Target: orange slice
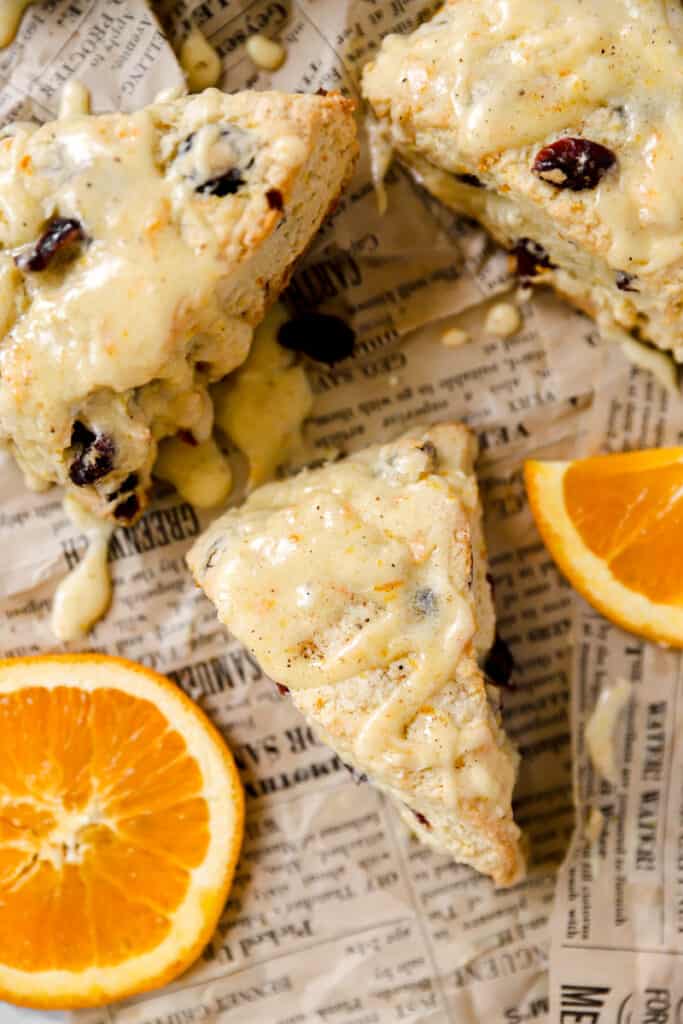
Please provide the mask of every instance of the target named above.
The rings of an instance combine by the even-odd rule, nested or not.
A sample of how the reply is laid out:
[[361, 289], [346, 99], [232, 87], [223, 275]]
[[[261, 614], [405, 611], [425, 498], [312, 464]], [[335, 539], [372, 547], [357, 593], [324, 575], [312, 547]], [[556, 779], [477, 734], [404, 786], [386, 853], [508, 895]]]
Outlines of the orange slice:
[[244, 810], [243, 793], [232, 756], [206, 716], [172, 683], [145, 667], [124, 660], [97, 655], [63, 655], [0, 661], [0, 999], [42, 1008], [94, 1006], [167, 983], [191, 964], [211, 937], [227, 896], [242, 839]]
[[569, 462], [526, 462], [525, 477], [531, 509], [548, 550], [573, 586], [599, 611], [620, 626], [648, 639], [683, 648], [683, 448], [667, 448], [601, 456]]

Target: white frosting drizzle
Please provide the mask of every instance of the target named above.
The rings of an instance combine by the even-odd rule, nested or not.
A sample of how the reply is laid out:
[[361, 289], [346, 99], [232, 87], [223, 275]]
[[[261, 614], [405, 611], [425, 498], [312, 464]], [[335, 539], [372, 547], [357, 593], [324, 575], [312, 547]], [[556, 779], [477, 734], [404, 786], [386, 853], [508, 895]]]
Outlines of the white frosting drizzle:
[[59, 641], [68, 642], [84, 636], [106, 612], [111, 602], [112, 586], [107, 554], [109, 541], [114, 528], [113, 524], [99, 520], [91, 515], [70, 496], [64, 499], [64, 509], [73, 523], [85, 531], [89, 542], [87, 552], [81, 561], [60, 583], [54, 596], [51, 623], [52, 631]]
[[71, 79], [63, 86], [61, 94], [58, 117], [61, 119], [86, 115], [90, 113], [90, 106], [91, 98], [90, 91], [83, 83], [76, 79]]
[[585, 731], [585, 740], [591, 760], [597, 771], [606, 779], [615, 785], [617, 781], [617, 770], [614, 746], [614, 733], [619, 717], [631, 698], [632, 686], [626, 679], [621, 678], [610, 688], [602, 691], [586, 724]]
[[[472, 559], [482, 555], [471, 544], [479, 511], [475, 480], [461, 471], [437, 469], [433, 444], [407, 440], [385, 448], [371, 449], [317, 471], [256, 490], [241, 509], [229, 511], [200, 539], [188, 558], [196, 577], [216, 603], [222, 621], [253, 650], [267, 674], [293, 690], [305, 690], [367, 676], [370, 687], [373, 673], [387, 671], [395, 683], [380, 704], [367, 716], [355, 740], [354, 753], [363, 765], [392, 764], [394, 768], [417, 770], [430, 767], [442, 770], [446, 799], [456, 800], [456, 788], [487, 796], [510, 781], [473, 764], [456, 778], [454, 762], [466, 752], [491, 743], [490, 723], [480, 715], [459, 723], [427, 704], [455, 677], [462, 657], [475, 657], [477, 626], [472, 584], [482, 566], [472, 571]], [[405, 733], [419, 712], [426, 723], [419, 735]]]

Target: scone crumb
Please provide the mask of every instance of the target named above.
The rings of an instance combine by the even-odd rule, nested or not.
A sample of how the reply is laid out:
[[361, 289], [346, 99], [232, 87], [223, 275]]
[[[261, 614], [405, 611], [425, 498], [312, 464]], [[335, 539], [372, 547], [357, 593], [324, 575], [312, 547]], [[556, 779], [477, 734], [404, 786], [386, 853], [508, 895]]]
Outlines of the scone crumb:
[[281, 44], [257, 32], [248, 38], [246, 44], [246, 51], [252, 62], [262, 69], [273, 71], [281, 67], [286, 57], [286, 50]]
[[440, 340], [442, 345], [449, 348], [458, 348], [470, 341], [470, 335], [465, 330], [455, 327], [447, 330], [442, 334]]
[[517, 332], [521, 325], [521, 316], [517, 307], [511, 303], [506, 302], [502, 302], [494, 305], [488, 312], [485, 323], [485, 330], [489, 333], [502, 338], [510, 336]]

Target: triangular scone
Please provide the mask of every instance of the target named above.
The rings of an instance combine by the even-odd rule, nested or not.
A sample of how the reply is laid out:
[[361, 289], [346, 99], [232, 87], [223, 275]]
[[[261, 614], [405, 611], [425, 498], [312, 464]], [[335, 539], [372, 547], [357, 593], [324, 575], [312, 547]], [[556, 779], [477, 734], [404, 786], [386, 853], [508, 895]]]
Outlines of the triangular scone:
[[386, 445], [369, 448], [345, 459], [256, 490], [241, 508], [227, 512], [198, 540], [187, 558], [192, 572], [233, 634], [252, 650], [269, 677], [290, 690], [292, 698], [320, 735], [344, 760], [391, 795], [409, 814], [410, 825], [422, 840], [493, 877], [499, 885], [509, 885], [520, 878], [524, 867], [510, 802], [519, 758], [502, 731], [493, 688], [489, 687], [477, 663], [492, 644], [494, 623], [477, 486], [473, 470], [476, 442], [462, 425], [445, 424]]
[[[514, 252], [521, 277], [550, 284], [593, 317], [606, 332], [626, 339], [625, 331], [683, 358], [683, 194], [677, 173], [683, 159], [681, 68], [681, 40], [665, 0], [637, 4], [627, 0], [506, 0], [505, 5], [483, 0], [448, 0], [432, 19], [407, 36], [387, 35], [374, 59], [363, 70], [363, 91], [380, 123], [378, 132], [430, 191], [455, 209], [479, 220], [503, 246]], [[645, 358], [632, 339], [627, 339], [627, 349]]]
[[230, 95], [211, 89], [200, 95], [156, 104], [135, 113], [74, 118], [38, 126], [18, 124], [0, 142], [0, 441], [9, 444], [32, 484], [64, 483], [99, 514], [127, 522], [143, 507], [158, 439], [184, 429], [203, 442], [211, 433], [212, 408], [206, 387], [245, 360], [254, 326], [288, 280], [295, 259], [307, 245], [351, 173], [356, 153], [353, 104], [339, 95], [311, 95], [247, 92]]

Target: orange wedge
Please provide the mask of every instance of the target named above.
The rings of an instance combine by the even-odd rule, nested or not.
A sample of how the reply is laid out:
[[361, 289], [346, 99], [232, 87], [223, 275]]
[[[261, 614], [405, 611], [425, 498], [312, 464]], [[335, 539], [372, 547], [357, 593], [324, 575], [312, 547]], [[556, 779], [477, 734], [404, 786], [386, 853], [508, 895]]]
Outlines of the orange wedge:
[[213, 933], [227, 895], [243, 836], [243, 793], [232, 756], [204, 714], [172, 683], [145, 667], [120, 659], [91, 654], [0, 660], [0, 999], [41, 1008], [72, 1008], [98, 1005], [168, 983], [194, 961]]
[[546, 546], [572, 585], [597, 609], [614, 623], [643, 637], [676, 647], [683, 647], [683, 448], [668, 448], [609, 455], [568, 462], [526, 462], [525, 477], [531, 509]]

